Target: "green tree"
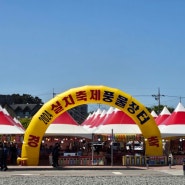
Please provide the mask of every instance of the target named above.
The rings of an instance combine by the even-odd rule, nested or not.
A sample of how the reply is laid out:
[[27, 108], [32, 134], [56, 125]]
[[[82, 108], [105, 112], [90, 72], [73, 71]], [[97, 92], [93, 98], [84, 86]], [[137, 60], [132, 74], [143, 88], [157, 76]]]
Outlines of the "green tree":
[[28, 94], [18, 95], [20, 94], [12, 94], [11, 97], [12, 95], [13, 104], [28, 104], [26, 103], [31, 104], [43, 104], [42, 100], [38, 97], [37, 96], [33, 97], [32, 95]]
[[31, 121], [31, 118], [22, 118], [19, 120], [25, 129], [28, 127]]

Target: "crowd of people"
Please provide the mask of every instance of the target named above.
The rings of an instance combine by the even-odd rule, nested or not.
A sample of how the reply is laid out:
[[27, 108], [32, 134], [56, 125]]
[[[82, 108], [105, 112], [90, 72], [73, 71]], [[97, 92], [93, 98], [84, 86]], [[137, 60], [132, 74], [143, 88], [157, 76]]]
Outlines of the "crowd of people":
[[17, 164], [17, 158], [20, 154], [20, 152], [19, 148], [18, 148], [16, 143], [12, 143], [0, 142], [0, 167], [1, 171], [6, 171], [8, 168], [8, 164], [15, 165]]

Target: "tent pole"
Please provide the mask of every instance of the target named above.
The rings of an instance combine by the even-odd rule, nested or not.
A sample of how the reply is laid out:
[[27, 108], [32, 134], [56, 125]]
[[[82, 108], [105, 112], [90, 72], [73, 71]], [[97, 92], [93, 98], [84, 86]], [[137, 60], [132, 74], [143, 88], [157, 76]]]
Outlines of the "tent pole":
[[111, 151], [111, 166], [113, 166], [113, 144], [114, 140], [113, 129], [112, 130], [112, 138]]
[[91, 161], [92, 159], [91, 163], [93, 166], [94, 156], [94, 134], [92, 132], [92, 147], [91, 145], [92, 151], [92, 158]]

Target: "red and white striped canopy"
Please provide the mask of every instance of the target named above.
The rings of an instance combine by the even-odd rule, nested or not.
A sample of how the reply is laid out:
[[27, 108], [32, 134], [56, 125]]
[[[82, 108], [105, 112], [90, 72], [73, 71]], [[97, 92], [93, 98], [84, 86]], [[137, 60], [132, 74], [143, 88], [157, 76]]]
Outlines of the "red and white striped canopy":
[[152, 115], [155, 120], [158, 116], [154, 110], [152, 110], [151, 112], [151, 116]]
[[102, 122], [104, 123], [100, 125], [94, 133], [99, 134], [110, 134], [112, 130], [116, 134], [141, 134], [141, 132], [138, 126], [133, 120], [132, 118], [127, 115], [127, 114], [122, 111], [118, 109], [116, 109], [108, 116], [110, 117]]
[[71, 115], [66, 111], [67, 112], [65, 112], [57, 117], [54, 121], [50, 124], [45, 133], [45, 136], [53, 135], [51, 136], [58, 135], [56, 136], [65, 135], [69, 135], [86, 137], [90, 138], [92, 137], [90, 133], [75, 121]]
[[161, 127], [161, 132], [162, 136], [167, 136], [165, 137], [172, 136], [184, 136], [185, 134], [185, 109], [181, 102], [177, 105], [177, 106], [173, 113], [166, 119], [161, 123], [166, 126], [162, 128]]
[[165, 125], [163, 123], [171, 114], [167, 108], [166, 105], [161, 112], [160, 114], [155, 120], [158, 126], [161, 125]]
[[17, 126], [17, 124], [14, 120], [4, 108], [0, 107], [0, 134], [24, 134], [24, 130]]

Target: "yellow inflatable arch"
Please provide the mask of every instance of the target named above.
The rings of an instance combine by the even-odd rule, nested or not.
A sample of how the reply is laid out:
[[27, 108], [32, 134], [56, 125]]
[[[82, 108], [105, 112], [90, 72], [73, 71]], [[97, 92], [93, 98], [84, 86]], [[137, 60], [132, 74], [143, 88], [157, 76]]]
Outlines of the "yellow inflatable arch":
[[121, 110], [130, 116], [136, 123], [139, 127], [145, 139], [145, 144], [146, 148], [145, 155], [148, 156], [162, 156], [162, 141], [160, 132], [156, 124], [154, 119], [145, 107], [130, 95], [121, 91], [117, 89], [104, 86], [83, 86], [81, 87], [74, 88], [58, 95], [43, 105], [39, 111], [35, 114], [30, 123], [25, 133], [22, 148], [21, 156], [18, 161], [26, 160], [27, 166], [34, 166], [38, 165], [39, 161], [39, 155], [41, 142], [44, 135], [48, 127], [53, 120], [61, 114], [66, 111], [70, 109], [79, 105], [92, 103], [97, 104], [106, 104], [110, 106], [115, 107]]

